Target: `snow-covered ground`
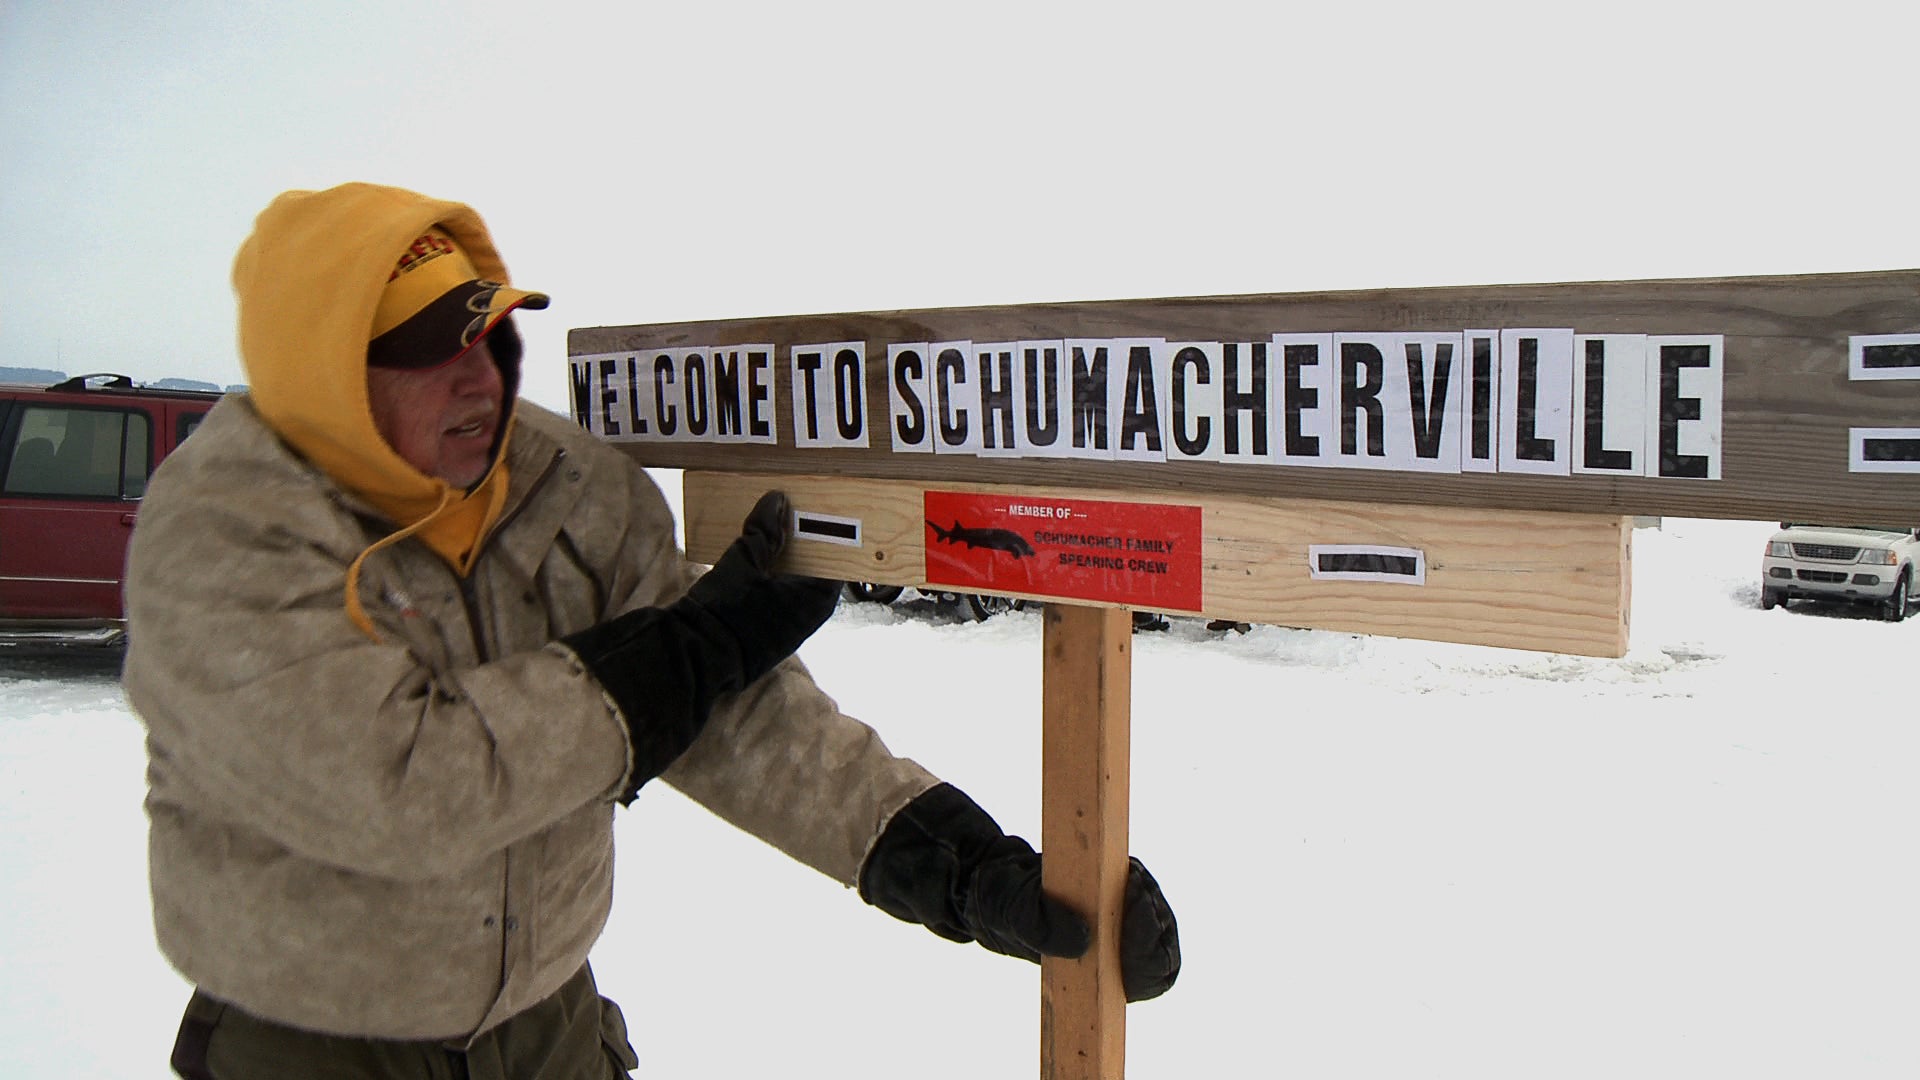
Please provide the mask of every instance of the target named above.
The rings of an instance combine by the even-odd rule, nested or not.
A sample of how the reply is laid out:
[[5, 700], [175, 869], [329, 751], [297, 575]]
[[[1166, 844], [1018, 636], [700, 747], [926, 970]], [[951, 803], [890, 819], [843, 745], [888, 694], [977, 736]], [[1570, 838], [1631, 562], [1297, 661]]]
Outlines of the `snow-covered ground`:
[[[1635, 535], [1633, 647], [1624, 660], [1602, 660], [1260, 627], [1243, 636], [1209, 634], [1194, 621], [1135, 638], [1132, 848], [1153, 867], [1180, 915], [1187, 966], [1172, 994], [1128, 1010], [1128, 1073], [1135, 1078], [1258, 1076], [1321, 1078], [1913, 1077], [1920, 1074], [1920, 874], [1919, 720], [1912, 691], [1920, 629], [1832, 612], [1759, 612], [1755, 573], [1768, 523], [1674, 520]], [[624, 1004], [648, 1077], [980, 1078], [1037, 1074], [1037, 969], [897, 923], [657, 787], [621, 818], [616, 911], [594, 960], [603, 989]], [[160, 1079], [186, 987], [155, 952], [145, 903], [142, 737], [109, 667], [0, 658], [0, 1077], [16, 1080]], [[1031, 836], [1039, 823], [1039, 618], [1023, 612], [978, 624], [849, 602], [802, 654], [848, 710]]]

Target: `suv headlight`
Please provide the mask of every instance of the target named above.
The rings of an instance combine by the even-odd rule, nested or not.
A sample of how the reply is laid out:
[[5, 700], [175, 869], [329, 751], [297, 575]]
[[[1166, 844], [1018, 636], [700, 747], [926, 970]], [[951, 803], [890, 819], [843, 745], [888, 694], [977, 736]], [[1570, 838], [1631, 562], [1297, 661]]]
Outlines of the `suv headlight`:
[[1895, 553], [1889, 549], [1882, 549], [1862, 548], [1859, 557], [1859, 562], [1869, 565], [1895, 565], [1898, 561]]
[[1792, 547], [1790, 542], [1784, 541], [1769, 541], [1767, 556], [1778, 558], [1792, 558]]

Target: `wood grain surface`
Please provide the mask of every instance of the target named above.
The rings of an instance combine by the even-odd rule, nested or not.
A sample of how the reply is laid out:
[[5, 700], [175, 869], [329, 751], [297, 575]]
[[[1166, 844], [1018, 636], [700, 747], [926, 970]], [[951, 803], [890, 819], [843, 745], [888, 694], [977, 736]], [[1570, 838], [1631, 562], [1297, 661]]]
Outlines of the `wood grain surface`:
[[[1159, 500], [1202, 507], [1204, 615], [1241, 621], [1608, 657], [1624, 656], [1628, 642], [1630, 520], [1616, 515], [1472, 509], [1254, 497], [1187, 492]], [[914, 586], [925, 583], [926, 530], [920, 507], [928, 485], [909, 481], [693, 471], [684, 475], [686, 549], [696, 560], [711, 561], [734, 539], [748, 511], [765, 490], [786, 489], [797, 510], [857, 519], [862, 524], [859, 547], [803, 540], [791, 544], [785, 565], [796, 572], [845, 580]], [[1419, 549], [1426, 558], [1426, 584], [1313, 579], [1306, 550], [1315, 544], [1359, 544]], [[1139, 492], [1022, 487], [1013, 490], [1024, 496], [1139, 500]], [[941, 490], [995, 491], [993, 484], [938, 485]]]
[[1041, 1080], [1121, 1080], [1125, 1058], [1125, 1000], [1120, 958], [1120, 926], [1129, 862], [1131, 615], [1126, 609], [1051, 604], [1043, 615], [1043, 785], [1042, 840], [1044, 889], [1087, 917], [1094, 937], [1085, 955], [1076, 959], [1047, 957], [1042, 962]]

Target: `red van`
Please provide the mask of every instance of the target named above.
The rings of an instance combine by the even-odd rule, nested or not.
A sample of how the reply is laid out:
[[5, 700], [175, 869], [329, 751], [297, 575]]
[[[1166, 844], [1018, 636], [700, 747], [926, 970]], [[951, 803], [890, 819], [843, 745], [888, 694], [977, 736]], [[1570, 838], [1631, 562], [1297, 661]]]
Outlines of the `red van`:
[[83, 375], [49, 386], [0, 385], [0, 647], [28, 644], [118, 646], [125, 640], [122, 582], [129, 537], [153, 467], [189, 435], [220, 395], [216, 392], [138, 387], [124, 375]]

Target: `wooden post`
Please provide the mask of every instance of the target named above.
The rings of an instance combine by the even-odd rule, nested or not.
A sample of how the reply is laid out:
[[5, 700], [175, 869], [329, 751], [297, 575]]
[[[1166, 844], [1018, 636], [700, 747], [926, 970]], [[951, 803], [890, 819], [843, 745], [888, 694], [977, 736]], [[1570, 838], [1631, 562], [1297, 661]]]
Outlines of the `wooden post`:
[[1042, 965], [1041, 1073], [1043, 1080], [1120, 1080], [1124, 1073], [1124, 992], [1121, 979], [1118, 936], [1128, 865], [1128, 840], [1131, 610], [1049, 602], [1044, 609], [1043, 722], [1043, 888], [1088, 916], [1093, 930], [1092, 945], [1080, 960], [1046, 958]]

